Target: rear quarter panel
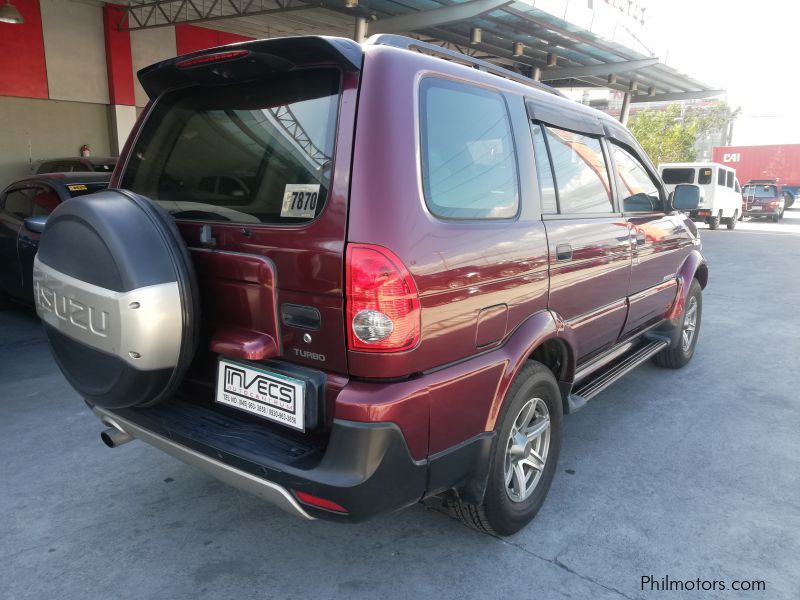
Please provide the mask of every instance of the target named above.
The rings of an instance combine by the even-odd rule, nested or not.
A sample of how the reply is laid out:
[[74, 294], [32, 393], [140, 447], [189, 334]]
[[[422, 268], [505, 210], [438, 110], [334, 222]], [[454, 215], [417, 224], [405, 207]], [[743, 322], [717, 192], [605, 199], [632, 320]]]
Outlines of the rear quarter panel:
[[441, 60], [388, 47], [366, 46], [354, 151], [349, 218], [348, 241], [386, 246], [399, 256], [412, 275], [420, 293], [422, 330], [420, 343], [409, 351], [393, 354], [348, 352], [350, 374], [367, 377], [393, 377], [429, 370], [486, 350], [478, 341], [493, 338], [501, 320], [488, 314], [480, 336], [478, 330], [479, 315], [484, 308], [507, 305], [507, 319], [501, 337], [487, 347], [500, 344], [530, 315], [547, 307], [547, 245], [544, 227], [538, 215], [538, 188], [534, 178], [532, 146], [522, 95], [509, 94], [506, 98], [512, 118], [520, 180], [522, 213], [514, 220], [445, 221], [430, 214], [422, 197], [417, 122], [419, 81], [422, 77], [440, 76], [491, 87], [496, 78]]

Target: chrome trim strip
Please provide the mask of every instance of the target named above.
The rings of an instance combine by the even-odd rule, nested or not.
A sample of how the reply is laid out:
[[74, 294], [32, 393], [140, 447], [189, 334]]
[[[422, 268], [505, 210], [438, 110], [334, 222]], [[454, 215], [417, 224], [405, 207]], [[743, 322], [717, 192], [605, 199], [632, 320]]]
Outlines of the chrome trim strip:
[[155, 447], [185, 463], [202, 471], [227, 484], [252, 494], [290, 513], [308, 520], [316, 520], [305, 511], [287, 489], [271, 481], [257, 477], [160, 436], [145, 429], [100, 407], [94, 407], [93, 412], [105, 425], [116, 428], [138, 439]]
[[80, 280], [60, 272], [41, 262], [37, 256], [34, 260], [33, 282], [37, 314], [44, 322], [63, 334], [93, 349], [116, 356], [138, 370], [147, 371], [176, 367], [179, 361], [183, 324], [180, 292], [177, 281], [144, 287], [127, 292], [116, 292]]

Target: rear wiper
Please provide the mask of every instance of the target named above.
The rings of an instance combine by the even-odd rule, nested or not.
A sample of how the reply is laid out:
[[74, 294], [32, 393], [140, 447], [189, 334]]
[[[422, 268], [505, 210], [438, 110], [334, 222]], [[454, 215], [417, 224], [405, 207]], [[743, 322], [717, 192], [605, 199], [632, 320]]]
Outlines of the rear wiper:
[[215, 212], [198, 210], [186, 210], [182, 211], [174, 211], [170, 213], [174, 218], [196, 220], [219, 221], [230, 221], [231, 219]]

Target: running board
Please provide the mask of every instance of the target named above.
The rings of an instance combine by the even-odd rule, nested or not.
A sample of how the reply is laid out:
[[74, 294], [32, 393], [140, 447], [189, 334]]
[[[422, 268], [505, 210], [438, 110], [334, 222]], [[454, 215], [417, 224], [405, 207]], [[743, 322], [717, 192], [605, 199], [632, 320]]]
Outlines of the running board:
[[624, 355], [619, 359], [591, 376], [569, 395], [568, 401], [570, 413], [580, 409], [590, 400], [632, 370], [671, 344], [670, 340], [662, 337], [654, 338], [630, 353]]

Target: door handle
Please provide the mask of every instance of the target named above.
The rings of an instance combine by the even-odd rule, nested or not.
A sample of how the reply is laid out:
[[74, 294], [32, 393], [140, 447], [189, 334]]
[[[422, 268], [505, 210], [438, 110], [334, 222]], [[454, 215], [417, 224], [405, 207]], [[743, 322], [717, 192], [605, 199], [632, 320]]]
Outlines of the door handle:
[[568, 243], [559, 243], [556, 248], [556, 256], [558, 261], [567, 261], [572, 259], [573, 253], [572, 246]]
[[640, 231], [641, 232], [637, 232], [636, 237], [636, 241], [637, 245], [644, 245], [646, 242], [646, 237], [645, 233]]

